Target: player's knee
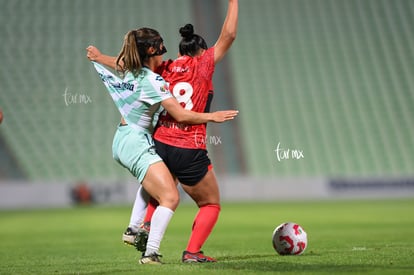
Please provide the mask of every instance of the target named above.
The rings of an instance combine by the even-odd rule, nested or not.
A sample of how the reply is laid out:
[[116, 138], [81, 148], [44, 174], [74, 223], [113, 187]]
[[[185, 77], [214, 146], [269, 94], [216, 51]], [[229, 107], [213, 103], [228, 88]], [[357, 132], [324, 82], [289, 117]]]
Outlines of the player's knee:
[[161, 205], [169, 208], [173, 210], [174, 210], [178, 207], [180, 198], [178, 192], [176, 193], [171, 193], [165, 194], [160, 198], [159, 203]]
[[211, 195], [209, 196], [205, 196], [201, 198], [200, 197], [195, 200], [199, 208], [200, 207], [201, 207], [209, 205], [216, 205], [220, 206], [220, 198], [219, 196]]

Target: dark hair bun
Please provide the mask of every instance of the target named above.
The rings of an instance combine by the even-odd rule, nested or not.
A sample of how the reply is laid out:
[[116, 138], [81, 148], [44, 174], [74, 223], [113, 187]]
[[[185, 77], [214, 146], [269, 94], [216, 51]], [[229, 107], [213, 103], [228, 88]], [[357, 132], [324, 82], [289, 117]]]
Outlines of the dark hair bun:
[[186, 24], [185, 26], [180, 28], [179, 31], [182, 37], [185, 38], [191, 38], [194, 34], [194, 29], [192, 24]]

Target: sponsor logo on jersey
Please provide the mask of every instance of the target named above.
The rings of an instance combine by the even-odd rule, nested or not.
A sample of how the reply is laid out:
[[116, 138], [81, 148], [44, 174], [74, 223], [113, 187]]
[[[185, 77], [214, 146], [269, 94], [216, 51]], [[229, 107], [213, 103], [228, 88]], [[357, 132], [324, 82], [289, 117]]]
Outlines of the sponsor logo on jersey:
[[157, 75], [155, 78], [156, 81], [163, 81], [165, 80], [161, 77], [163, 76]]
[[171, 70], [173, 72], [183, 73], [191, 71], [189, 70], [191, 69], [187, 66], [185, 67], [177, 66], [173, 66]]

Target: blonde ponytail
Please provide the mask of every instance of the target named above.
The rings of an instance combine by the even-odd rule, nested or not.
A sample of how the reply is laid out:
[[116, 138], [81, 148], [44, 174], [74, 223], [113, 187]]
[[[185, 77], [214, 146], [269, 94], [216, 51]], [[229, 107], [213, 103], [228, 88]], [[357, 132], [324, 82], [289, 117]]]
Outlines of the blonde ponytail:
[[137, 76], [142, 67], [137, 45], [136, 40], [137, 30], [130, 30], [125, 36], [123, 45], [119, 54], [116, 61], [116, 69], [122, 73], [124, 73], [128, 71], [132, 73]]

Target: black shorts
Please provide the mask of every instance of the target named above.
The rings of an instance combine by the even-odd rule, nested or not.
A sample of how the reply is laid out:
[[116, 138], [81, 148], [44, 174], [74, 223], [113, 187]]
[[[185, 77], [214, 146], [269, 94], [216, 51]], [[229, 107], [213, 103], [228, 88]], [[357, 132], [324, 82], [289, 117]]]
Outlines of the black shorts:
[[211, 162], [207, 154], [207, 151], [203, 149], [191, 149], [181, 148], [165, 144], [156, 140], [155, 139], [155, 144], [157, 153], [163, 160], [171, 172], [171, 173], [175, 175], [181, 184], [192, 186], [199, 182], [206, 174], [212, 167]]

